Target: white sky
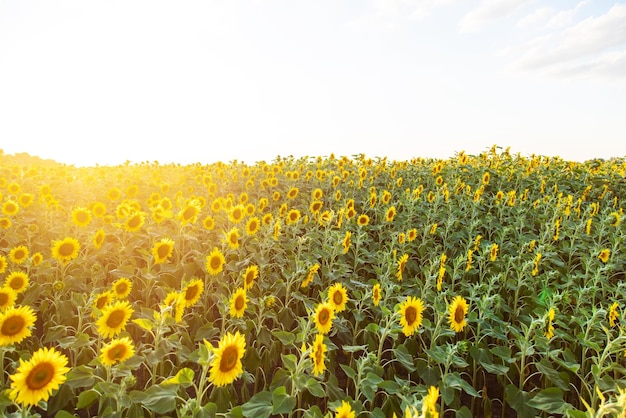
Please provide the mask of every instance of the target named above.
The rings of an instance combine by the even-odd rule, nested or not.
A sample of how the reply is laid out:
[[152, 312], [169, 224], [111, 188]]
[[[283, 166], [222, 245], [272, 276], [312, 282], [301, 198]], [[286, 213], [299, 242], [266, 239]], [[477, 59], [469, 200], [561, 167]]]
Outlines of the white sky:
[[626, 156], [626, 1], [588, 0], [270, 0], [243, 1], [77, 0], [0, 0], [0, 148], [6, 153], [24, 152], [76, 165], [118, 164], [128, 160], [191, 163], [273, 160], [277, 156], [357, 155], [403, 160], [418, 156], [448, 158], [462, 150], [475, 155], [497, 144], [523, 154], [559, 155], [569, 161]]

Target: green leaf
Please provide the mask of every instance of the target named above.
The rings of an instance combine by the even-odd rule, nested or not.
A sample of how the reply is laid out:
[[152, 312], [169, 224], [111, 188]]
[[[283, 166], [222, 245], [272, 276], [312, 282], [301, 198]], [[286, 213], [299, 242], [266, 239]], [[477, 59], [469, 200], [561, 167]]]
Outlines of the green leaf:
[[537, 410], [527, 404], [531, 398], [530, 394], [524, 391], [519, 390], [515, 385], [509, 384], [505, 389], [505, 399], [509, 404], [517, 413], [520, 418], [535, 418]]
[[472, 414], [470, 410], [467, 406], [462, 406], [456, 413], [456, 417], [459, 418], [472, 418]]
[[154, 322], [148, 319], [144, 318], [138, 318], [131, 321], [136, 324], [140, 327], [145, 330], [150, 331], [154, 328], [155, 324]]
[[575, 408], [571, 405], [563, 400], [563, 392], [560, 388], [552, 387], [540, 391], [530, 400], [528, 402], [528, 406], [550, 413], [559, 414], [563, 414], [566, 410]]
[[176, 386], [168, 385], [167, 386], [155, 385], [142, 392], [134, 390], [129, 393], [129, 396], [132, 402], [140, 403], [148, 409], [158, 414], [164, 414], [173, 411], [176, 407]]
[[342, 345], [342, 350], [347, 353], [352, 353], [360, 351], [364, 351], [367, 350], [368, 346], [366, 345], [358, 345], [354, 346], [350, 345], [344, 345], [343, 347]]
[[100, 395], [98, 392], [90, 388], [89, 390], [81, 392], [78, 397], [78, 401], [76, 405], [77, 409], [89, 408], [99, 399]]
[[263, 391], [256, 394], [247, 402], [241, 406], [242, 412], [244, 417], [252, 417], [265, 418], [269, 417], [272, 413], [273, 408], [272, 403], [273, 394], [268, 391]]
[[295, 355], [293, 354], [281, 354], [281, 357], [284, 365], [286, 369], [293, 373], [295, 372], [297, 363], [297, 359]]
[[462, 389], [466, 394], [476, 397], [480, 397], [479, 393], [466, 381], [462, 377], [456, 373], [450, 373], [444, 376], [444, 386], [458, 389]]
[[84, 387], [92, 387], [95, 381], [94, 374], [94, 369], [86, 365], [81, 365], [71, 369], [67, 375], [66, 384], [73, 389]]
[[173, 385], [178, 384], [186, 386], [191, 385], [193, 381], [195, 373], [192, 369], [188, 368], [184, 368], [179, 370], [176, 375], [166, 380], [161, 383], [163, 385]]
[[63, 410], [61, 410], [55, 414], [54, 418], [75, 418], [75, 415]]
[[296, 398], [288, 394], [287, 394], [285, 386], [281, 386], [272, 391], [272, 414], [289, 414], [295, 408], [296, 404]]
[[536, 368], [545, 376], [556, 386], [561, 389], [565, 391], [569, 390], [568, 384], [562, 379], [557, 370], [554, 369], [550, 361], [543, 357], [540, 361], [535, 363]]
[[295, 341], [296, 337], [293, 333], [286, 331], [280, 330], [276, 330], [271, 332], [271, 333], [274, 337], [278, 338], [281, 343], [286, 346], [293, 344]]
[[410, 372], [412, 372], [416, 370], [413, 357], [408, 350], [402, 343], [392, 350], [395, 357], [400, 363], [405, 368]]
[[315, 379], [311, 377], [307, 380], [305, 387], [308, 391], [312, 395], [318, 398], [325, 398], [326, 394], [320, 382]]
[[345, 373], [350, 379], [354, 380], [356, 376], [356, 372], [353, 368], [349, 366], [344, 364], [340, 364], [340, 366]]

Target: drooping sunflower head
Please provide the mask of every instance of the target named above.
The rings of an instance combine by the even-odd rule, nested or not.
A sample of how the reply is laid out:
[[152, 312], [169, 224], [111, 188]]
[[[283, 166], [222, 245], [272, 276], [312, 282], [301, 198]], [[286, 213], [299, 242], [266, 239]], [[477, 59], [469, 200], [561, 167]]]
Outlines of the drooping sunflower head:
[[243, 373], [243, 367], [241, 361], [245, 353], [246, 343], [244, 336], [237, 331], [235, 334], [227, 333], [220, 340], [216, 349], [205, 340], [205, 345], [215, 354], [210, 366], [209, 381], [218, 387], [225, 386], [235, 381]]
[[66, 263], [74, 259], [78, 256], [80, 250], [80, 246], [79, 242], [75, 239], [70, 237], [66, 237], [65, 239], [53, 241], [52, 252], [52, 256], [60, 262], [62, 263]]
[[71, 219], [74, 224], [80, 227], [84, 227], [88, 225], [92, 220], [92, 215], [90, 210], [84, 207], [77, 207], [72, 210]]
[[200, 298], [204, 290], [204, 282], [198, 278], [194, 278], [183, 288], [182, 292], [185, 303], [185, 307], [190, 307], [196, 304]]
[[99, 355], [100, 362], [106, 366], [112, 366], [118, 363], [121, 363], [127, 360], [133, 356], [135, 352], [135, 348], [133, 342], [127, 337], [121, 337], [123, 338], [114, 339], [102, 347], [100, 357]]
[[28, 247], [24, 246], [25, 245], [21, 245], [12, 248], [9, 252], [9, 258], [13, 263], [17, 264], [21, 264], [25, 262], [28, 258], [30, 253]]
[[1, 313], [14, 306], [17, 298], [17, 294], [14, 290], [7, 286], [0, 287], [0, 313]]
[[450, 328], [456, 332], [461, 332], [467, 324], [466, 316], [468, 309], [468, 304], [466, 300], [461, 296], [456, 296], [452, 301], [449, 306], [448, 315], [448, 321]]
[[328, 334], [332, 327], [332, 322], [335, 316], [335, 312], [333, 306], [328, 302], [324, 302], [317, 305], [313, 317], [317, 330], [321, 334]]
[[165, 263], [170, 256], [172, 255], [174, 246], [174, 241], [168, 238], [163, 238], [154, 244], [151, 251], [155, 261], [155, 264]]
[[133, 284], [131, 280], [127, 278], [122, 277], [115, 281], [112, 285], [112, 291], [115, 298], [120, 299], [125, 299], [131, 292]]
[[346, 231], [345, 235], [342, 242], [343, 248], [343, 253], [346, 254], [349, 250], [351, 243], [351, 235], [352, 235], [351, 231]]
[[333, 308], [335, 312], [343, 312], [346, 308], [346, 304], [348, 299], [347, 295], [347, 291], [344, 286], [340, 283], [335, 283], [329, 288], [328, 293], [328, 301]]
[[116, 301], [115, 303], [107, 305], [103, 308], [102, 313], [96, 324], [99, 332], [102, 336], [110, 338], [114, 337], [121, 333], [125, 328], [127, 323], [132, 315], [134, 311], [129, 302], [124, 300], [125, 301]]
[[66, 380], [66, 374], [71, 370], [67, 367], [68, 361], [67, 357], [53, 348], [44, 347], [34, 352], [30, 360], [26, 361], [20, 359], [20, 363], [17, 368], [16, 373], [10, 376], [11, 381], [11, 386], [9, 395], [12, 400], [22, 405], [29, 406], [36, 405], [41, 401], [47, 401], [54, 390], [57, 390]]
[[11, 273], [6, 277], [5, 281], [4, 286], [8, 287], [18, 294], [23, 292], [29, 285], [30, 281], [27, 273], [19, 271], [16, 271]]
[[493, 243], [490, 249], [490, 261], [495, 261], [497, 258], [499, 246], [495, 243]]
[[245, 290], [249, 290], [253, 285], [259, 274], [259, 269], [257, 265], [252, 265], [248, 267], [247, 267], [243, 274], [244, 280], [244, 286]]
[[230, 304], [230, 315], [235, 318], [239, 318], [243, 317], [248, 301], [245, 289], [240, 287], [235, 291], [231, 297]]
[[216, 275], [220, 273], [223, 269], [225, 262], [225, 258], [221, 251], [216, 247], [214, 247], [210, 254], [206, 257], [206, 261], [205, 265], [207, 272], [211, 275]]
[[411, 336], [417, 331], [421, 324], [423, 319], [422, 314], [425, 308], [420, 298], [416, 298], [412, 296], [408, 296], [404, 302], [400, 306], [400, 324], [403, 328], [403, 333], [407, 336]]
[[27, 337], [31, 335], [31, 327], [35, 324], [36, 318], [35, 312], [28, 306], [22, 306], [18, 307], [10, 307], [0, 314], [0, 347], [18, 343]]

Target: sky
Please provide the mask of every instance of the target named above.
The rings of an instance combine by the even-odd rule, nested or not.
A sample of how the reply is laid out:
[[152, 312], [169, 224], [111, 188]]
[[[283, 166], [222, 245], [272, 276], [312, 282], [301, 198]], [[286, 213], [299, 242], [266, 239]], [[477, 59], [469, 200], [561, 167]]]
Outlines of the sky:
[[240, 161], [251, 163], [285, 157], [357, 155], [403, 160], [419, 157], [447, 159], [462, 151], [476, 155], [496, 144], [522, 156], [547, 155], [580, 162], [593, 158], [626, 157], [626, 1], [590, 0], [197, 0], [172, 1], [154, 0], [0, 0], [0, 148], [7, 154], [23, 152], [79, 166], [150, 162], [187, 164]]

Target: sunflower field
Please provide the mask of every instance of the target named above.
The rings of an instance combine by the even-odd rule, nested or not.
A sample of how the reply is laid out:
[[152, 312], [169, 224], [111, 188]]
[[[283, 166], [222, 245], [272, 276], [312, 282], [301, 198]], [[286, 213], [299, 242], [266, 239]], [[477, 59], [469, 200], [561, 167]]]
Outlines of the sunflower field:
[[448, 159], [417, 158], [402, 162], [364, 156], [285, 158], [250, 165], [239, 162], [185, 165], [150, 162], [112, 166], [76, 167], [33, 158], [25, 161], [0, 153], [0, 415], [8, 417], [442, 417], [562, 416], [575, 417], [623, 416], [626, 405], [626, 255], [623, 204], [626, 197], [626, 159], [592, 160], [581, 163], [543, 156], [524, 157], [495, 146], [477, 156], [461, 152]]

